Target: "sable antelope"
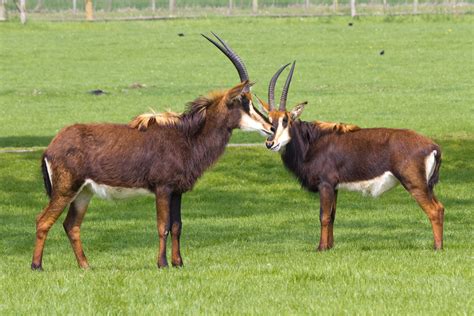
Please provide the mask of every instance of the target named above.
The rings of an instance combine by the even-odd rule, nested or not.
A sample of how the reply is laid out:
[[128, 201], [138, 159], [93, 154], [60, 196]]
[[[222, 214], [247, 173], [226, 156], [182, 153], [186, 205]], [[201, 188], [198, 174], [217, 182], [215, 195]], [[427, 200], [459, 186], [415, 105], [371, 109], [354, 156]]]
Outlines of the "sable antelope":
[[172, 239], [172, 266], [181, 266], [183, 262], [180, 254], [181, 214], [181, 195], [192, 189], [193, 185], [206, 169], [215, 162], [224, 151], [234, 129], [255, 130], [267, 135], [271, 134], [271, 126], [266, 119], [253, 105], [248, 74], [245, 65], [236, 53], [214, 33], [220, 44], [204, 35], [211, 42], [223, 52], [235, 66], [240, 77], [241, 83], [226, 91], [212, 93], [205, 97], [200, 97], [189, 103], [186, 111], [180, 114], [170, 112], [158, 114], [152, 113], [138, 116], [129, 125], [111, 124], [77, 124], [64, 128], [53, 140], [44, 153], [42, 159], [42, 169], [46, 191], [50, 199], [48, 204], [36, 218], [36, 242], [31, 267], [33, 269], [42, 269], [42, 256], [45, 241], [48, 231], [69, 204], [69, 210], [63, 225], [71, 244], [79, 266], [83, 268], [89, 267], [80, 239], [80, 227], [90, 201], [93, 195], [108, 199], [128, 197], [139, 194], [154, 194], [156, 198], [157, 226], [159, 238], [158, 267], [168, 266], [166, 255], [166, 240], [170, 230]]
[[266, 147], [274, 151], [279, 151], [286, 168], [293, 172], [303, 187], [312, 192], [320, 192], [320, 214], [321, 232], [318, 250], [327, 250], [334, 246], [333, 228], [336, 212], [337, 189], [346, 189], [374, 196], [378, 196], [400, 183], [413, 197], [427, 215], [432, 225], [435, 250], [442, 249], [443, 239], [444, 208], [434, 195], [433, 189], [438, 180], [441, 161], [441, 149], [433, 141], [410, 130], [382, 128], [360, 128], [354, 125], [338, 123], [329, 123], [317, 121], [307, 122], [298, 120], [307, 102], [299, 104], [290, 111], [286, 110], [287, 96], [295, 65], [293, 63], [284, 86], [278, 109], [275, 108], [274, 91], [276, 82], [280, 74], [289, 64], [280, 68], [270, 81], [268, 92], [268, 103], [259, 100], [268, 113], [274, 134], [266, 140]]

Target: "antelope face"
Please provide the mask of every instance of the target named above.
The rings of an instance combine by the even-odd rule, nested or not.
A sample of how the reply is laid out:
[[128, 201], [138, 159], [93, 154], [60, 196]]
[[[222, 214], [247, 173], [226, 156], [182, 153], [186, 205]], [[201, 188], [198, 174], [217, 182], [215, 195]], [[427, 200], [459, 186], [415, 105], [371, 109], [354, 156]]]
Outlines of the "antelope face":
[[242, 108], [240, 110], [241, 118], [240, 116], [239, 129], [246, 131], [258, 131], [261, 135], [265, 136], [269, 136], [273, 134], [271, 130], [272, 126], [267, 118], [254, 107], [250, 93], [245, 93], [241, 99], [241, 104]]
[[269, 120], [272, 125], [272, 129], [273, 135], [268, 136], [266, 143], [267, 148], [273, 151], [280, 151], [290, 142], [291, 138], [290, 130], [293, 122], [299, 118], [307, 102], [299, 104], [289, 112], [286, 109], [286, 104], [288, 92], [295, 66], [295, 62], [293, 62], [291, 69], [286, 80], [280, 100], [278, 110], [275, 106], [274, 95], [274, 89], [278, 78], [281, 73], [289, 64], [282, 66], [273, 76], [269, 84], [268, 93], [268, 103], [265, 102], [257, 98], [265, 111], [268, 112]]
[[291, 136], [290, 131], [292, 123], [300, 116], [303, 110], [306, 103], [298, 104], [291, 112], [275, 110], [269, 112], [269, 119], [272, 125], [272, 130], [273, 134], [268, 137], [265, 144], [267, 148], [273, 151], [279, 151], [283, 149], [291, 140]]

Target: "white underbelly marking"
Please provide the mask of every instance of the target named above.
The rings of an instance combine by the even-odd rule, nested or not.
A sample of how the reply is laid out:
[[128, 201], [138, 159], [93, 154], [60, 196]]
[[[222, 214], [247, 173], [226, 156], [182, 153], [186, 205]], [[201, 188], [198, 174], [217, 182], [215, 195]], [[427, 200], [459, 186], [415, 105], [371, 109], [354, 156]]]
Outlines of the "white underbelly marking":
[[366, 195], [370, 195], [374, 197], [377, 197], [389, 190], [398, 184], [398, 180], [390, 171], [386, 171], [386, 172], [379, 176], [372, 179], [368, 180], [353, 182], [340, 183], [335, 187], [338, 189], [343, 189], [351, 191], [359, 191]]
[[97, 196], [102, 199], [106, 199], [110, 200], [115, 199], [124, 199], [138, 196], [149, 195], [153, 194], [149, 190], [141, 188], [132, 188], [116, 187], [110, 186], [103, 184], [99, 184], [94, 181], [88, 178], [83, 185], [81, 189], [86, 189]]
[[432, 176], [434, 172], [435, 168], [435, 157], [437, 153], [437, 151], [435, 150], [425, 158], [425, 167], [427, 183]]

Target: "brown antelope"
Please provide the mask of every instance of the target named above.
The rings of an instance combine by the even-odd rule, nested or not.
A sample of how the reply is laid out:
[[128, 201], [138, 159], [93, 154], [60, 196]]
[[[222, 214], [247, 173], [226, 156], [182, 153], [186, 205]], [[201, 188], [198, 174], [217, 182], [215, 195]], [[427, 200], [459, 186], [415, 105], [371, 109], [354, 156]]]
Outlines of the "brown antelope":
[[302, 112], [306, 103], [299, 104], [290, 111], [286, 110], [287, 95], [295, 66], [294, 62], [284, 86], [278, 109], [275, 108], [274, 90], [277, 79], [288, 64], [279, 69], [270, 81], [268, 93], [268, 103], [259, 100], [268, 113], [274, 134], [265, 141], [267, 148], [281, 153], [282, 160], [287, 169], [294, 173], [303, 187], [313, 192], [320, 192], [320, 214], [321, 232], [318, 250], [327, 250], [334, 246], [333, 228], [336, 212], [337, 189], [346, 189], [374, 196], [378, 196], [390, 189], [400, 182], [413, 197], [427, 215], [432, 225], [435, 249], [442, 249], [443, 239], [444, 208], [434, 195], [433, 189], [438, 180], [441, 161], [441, 151], [439, 146], [429, 139], [410, 130], [382, 128], [360, 128], [354, 125], [319, 122], [306, 122], [298, 119]]
[[50, 199], [48, 204], [36, 218], [36, 241], [31, 268], [41, 270], [44, 244], [49, 230], [68, 204], [69, 210], [63, 225], [71, 244], [79, 266], [83, 268], [89, 267], [80, 239], [80, 227], [90, 201], [94, 194], [106, 199], [122, 198], [140, 194], [154, 194], [156, 198], [157, 226], [159, 238], [158, 267], [168, 266], [166, 255], [166, 240], [170, 230], [172, 239], [172, 266], [181, 266], [183, 262], [180, 254], [181, 214], [181, 195], [191, 189], [197, 180], [207, 168], [215, 162], [224, 151], [234, 129], [255, 130], [269, 136], [271, 127], [266, 118], [253, 106], [248, 74], [245, 65], [236, 53], [223, 41], [215, 35], [221, 44], [203, 35], [226, 55], [235, 66], [239, 74], [241, 83], [226, 91], [212, 93], [205, 97], [200, 97], [189, 103], [186, 111], [181, 114], [172, 113], [146, 114], [136, 117], [129, 125], [111, 124], [77, 124], [64, 128], [52, 141], [44, 153], [42, 159], [42, 169], [46, 190]]

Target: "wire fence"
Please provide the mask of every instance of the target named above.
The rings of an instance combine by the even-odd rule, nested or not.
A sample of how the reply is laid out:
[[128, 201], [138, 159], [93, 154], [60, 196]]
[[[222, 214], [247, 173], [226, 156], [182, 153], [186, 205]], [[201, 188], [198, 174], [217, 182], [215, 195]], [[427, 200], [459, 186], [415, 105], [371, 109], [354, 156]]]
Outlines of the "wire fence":
[[474, 0], [0, 0], [0, 21], [4, 10], [5, 19], [26, 18], [34, 20], [85, 20], [153, 19], [181, 17], [222, 16], [295, 16], [358, 15], [393, 15], [416, 14], [474, 14]]

